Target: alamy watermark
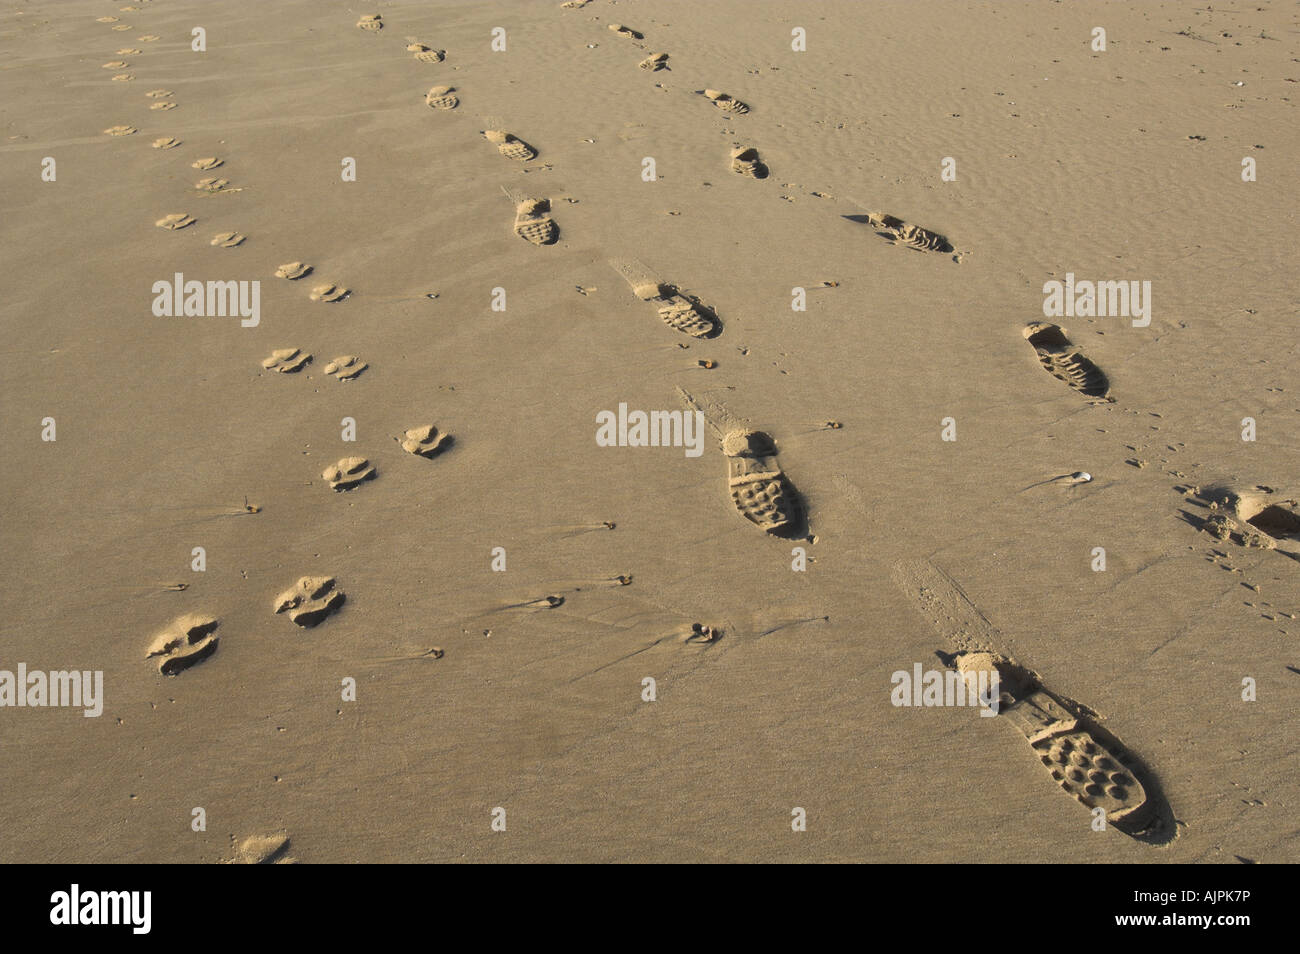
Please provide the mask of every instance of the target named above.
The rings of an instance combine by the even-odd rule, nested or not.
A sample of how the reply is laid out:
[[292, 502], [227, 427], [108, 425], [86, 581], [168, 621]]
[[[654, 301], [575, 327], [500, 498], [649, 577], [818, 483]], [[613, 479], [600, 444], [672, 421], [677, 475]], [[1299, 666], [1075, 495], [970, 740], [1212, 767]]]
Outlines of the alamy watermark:
[[133, 933], [138, 935], [151, 933], [151, 891], [82, 891], [80, 885], [73, 883], [68, 891], [56, 891], [51, 896], [50, 922], [54, 925], [130, 925]]
[[922, 664], [917, 662], [910, 673], [905, 670], [895, 671], [891, 677], [891, 703], [897, 707], [979, 707], [981, 717], [998, 716], [1000, 704], [1000, 680], [997, 671], [982, 669], [976, 672], [964, 673], [952, 669], [936, 670], [924, 670]]
[[260, 281], [186, 281], [182, 273], [177, 272], [172, 281], [159, 280], [151, 287], [155, 297], [151, 310], [156, 317], [215, 317], [240, 316], [242, 327], [256, 327], [260, 322]]
[[28, 707], [33, 708], [56, 707], [83, 708], [85, 717], [91, 718], [101, 716], [103, 709], [103, 671], [28, 671], [26, 663], [19, 663], [16, 671], [0, 670], [0, 707]]
[[596, 414], [596, 443], [602, 447], [684, 447], [686, 457], [699, 457], [703, 454], [705, 418], [701, 411], [628, 411], [627, 403], [619, 403], [617, 412], [604, 409]]
[[1074, 272], [1067, 272], [1064, 283], [1053, 279], [1043, 285], [1044, 300], [1043, 313], [1048, 318], [1071, 317], [1131, 317], [1133, 327], [1148, 327], [1151, 320], [1151, 282], [1134, 280], [1108, 281], [1075, 281]]

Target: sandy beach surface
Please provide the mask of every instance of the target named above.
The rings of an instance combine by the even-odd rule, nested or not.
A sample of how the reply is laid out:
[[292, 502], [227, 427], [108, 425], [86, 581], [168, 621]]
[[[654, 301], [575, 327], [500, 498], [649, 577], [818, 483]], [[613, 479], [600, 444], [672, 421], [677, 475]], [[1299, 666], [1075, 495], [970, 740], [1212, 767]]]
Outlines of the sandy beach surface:
[[[3, 499], [0, 677], [0, 860], [78, 862], [1292, 862], [1300, 860], [1296, 736], [1300, 687], [1300, 477], [1296, 225], [1300, 12], [1281, 0], [1242, 3], [742, 2], [425, 2], [2, 0], [3, 141], [0, 145]], [[994, 670], [1006, 691], [995, 719], [971, 705], [899, 705], [895, 672]], [[621, 408], [704, 420], [699, 446], [601, 446], [597, 416]], [[102, 711], [16, 702], [25, 670], [102, 673]], [[1132, 313], [1045, 314], [1046, 282], [1124, 282]], [[242, 282], [249, 314], [208, 314], [207, 282]], [[201, 284], [192, 314], [165, 314], [176, 275]]]

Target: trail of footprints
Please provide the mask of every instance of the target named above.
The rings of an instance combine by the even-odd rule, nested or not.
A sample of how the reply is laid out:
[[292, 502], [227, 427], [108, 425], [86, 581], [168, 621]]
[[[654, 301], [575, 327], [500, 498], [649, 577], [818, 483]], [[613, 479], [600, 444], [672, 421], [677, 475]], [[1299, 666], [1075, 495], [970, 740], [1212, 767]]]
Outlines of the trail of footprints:
[[[1122, 751], [1062, 699], [1046, 691], [1031, 675], [997, 654], [964, 652], [954, 657], [954, 666], [965, 675], [992, 666], [1003, 675], [1003, 716], [1021, 732], [1054, 780], [1081, 804], [1104, 809], [1109, 820], [1123, 831], [1141, 832], [1155, 813], [1142, 782], [1124, 763]], [[775, 537], [805, 532], [801, 500], [778, 463], [777, 445], [767, 433], [743, 426], [718, 429], [731, 505], [742, 518]], [[1300, 540], [1300, 506], [1296, 501], [1268, 502], [1267, 494], [1223, 492], [1223, 510], [1206, 519], [1204, 528], [1221, 539], [1236, 539], [1246, 546], [1275, 546], [1278, 538]], [[638, 299], [652, 306], [668, 328], [696, 339], [710, 339], [722, 331], [714, 309], [656, 278], [640, 262], [612, 262]], [[1108, 377], [1073, 345], [1059, 326], [1035, 321], [1023, 331], [1043, 369], [1096, 403], [1112, 402]], [[180, 617], [155, 637], [147, 654], [165, 675], [174, 676], [216, 654], [218, 618], [192, 613]], [[304, 577], [274, 600], [274, 612], [305, 628], [317, 626], [341, 607], [346, 599], [333, 577]], [[863, 222], [892, 244], [923, 252], [952, 253], [953, 245], [944, 235], [881, 211], [846, 218]], [[506, 190], [515, 202], [514, 234], [533, 245], [552, 245], [560, 235], [547, 198], [521, 198]], [[379, 475], [369, 459], [353, 455], [327, 467], [321, 476], [335, 492], [351, 491]], [[452, 445], [452, 437], [431, 424], [408, 428], [397, 441], [405, 453], [426, 459], [439, 456]], [[480, 131], [502, 157], [524, 164], [537, 159], [538, 149], [503, 128]], [[282, 863], [288, 838], [275, 837], [245, 840], [237, 852], [238, 860]], [[729, 154], [730, 171], [744, 178], [763, 179], [770, 174], [756, 147], [737, 143]], [[312, 354], [293, 348], [275, 350], [261, 364], [268, 372], [293, 375], [311, 365]], [[325, 365], [324, 374], [341, 382], [356, 380], [369, 366], [355, 355], [344, 355]], [[748, 114], [751, 106], [729, 93], [708, 88], [695, 91], [721, 112], [734, 117]], [[425, 93], [425, 103], [433, 110], [453, 111], [461, 104], [455, 87], [439, 83]], [[346, 300], [351, 290], [328, 280], [311, 288], [310, 300], [328, 303]], [[405, 50], [421, 63], [439, 64], [447, 53], [407, 36]], [[294, 282], [314, 273], [310, 265], [292, 261], [277, 268], [275, 276]], [[197, 220], [186, 212], [166, 214], [155, 225], [170, 232], [185, 229]], [[148, 92], [152, 111], [167, 112], [177, 107], [170, 91], [159, 89]], [[637, 66], [650, 73], [668, 69], [669, 53], [647, 55]], [[210, 244], [228, 249], [242, 245], [246, 236], [227, 230], [214, 236]], [[380, 14], [364, 14], [355, 26], [376, 35], [385, 27]], [[612, 23], [608, 29], [622, 39], [644, 40], [640, 30]], [[214, 193], [226, 189], [227, 179], [201, 179], [196, 188]], [[121, 124], [103, 130], [108, 136], [123, 137], [138, 133], [136, 126]], [[220, 157], [194, 160], [193, 167], [207, 172], [224, 164]], [[166, 135], [151, 142], [155, 149], [174, 149], [183, 143]], [[126, 70], [130, 60], [104, 62], [105, 70]], [[561, 7], [579, 10], [589, 0], [567, 0]], [[119, 56], [140, 56], [139, 47], [117, 50]], [[128, 82], [134, 75], [118, 72], [112, 80]], [[141, 35], [140, 44], [158, 40], [157, 35]], [[685, 391], [688, 407], [698, 405]]]

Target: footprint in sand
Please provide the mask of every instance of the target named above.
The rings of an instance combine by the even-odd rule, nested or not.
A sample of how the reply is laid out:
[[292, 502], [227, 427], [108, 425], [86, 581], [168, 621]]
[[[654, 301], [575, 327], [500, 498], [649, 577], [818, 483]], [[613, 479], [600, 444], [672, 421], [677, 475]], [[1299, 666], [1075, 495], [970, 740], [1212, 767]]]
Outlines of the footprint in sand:
[[300, 279], [313, 271], [312, 266], [299, 262], [290, 262], [279, 266], [276, 271], [276, 277], [292, 280]]
[[412, 53], [417, 61], [425, 63], [436, 63], [441, 62], [445, 59], [446, 51], [434, 49], [424, 44], [408, 38], [407, 51]]
[[519, 139], [510, 133], [499, 130], [486, 130], [481, 133], [487, 140], [497, 145], [500, 154], [510, 159], [518, 161], [529, 161], [535, 158], [537, 154], [536, 150], [527, 143]]
[[455, 109], [459, 103], [459, 98], [454, 94], [455, 87], [440, 85], [431, 88], [426, 95], [426, 104], [432, 108], [447, 110]]
[[278, 834], [265, 836], [250, 836], [239, 843], [234, 849], [233, 856], [225, 863], [236, 864], [297, 864], [296, 860], [288, 855], [290, 840], [287, 835]]
[[206, 659], [216, 651], [219, 638], [214, 634], [219, 622], [218, 618], [196, 614], [189, 614], [179, 618], [158, 634], [151, 645], [146, 658], [159, 658], [159, 669], [162, 674], [172, 676]]
[[723, 453], [728, 459], [728, 482], [732, 502], [740, 514], [767, 532], [779, 535], [792, 529], [796, 522], [794, 496], [782, 471], [776, 462], [777, 451], [770, 437], [761, 431], [738, 429], [725, 434], [722, 444]]
[[155, 99], [169, 97], [174, 95], [173, 91], [162, 89], [156, 89], [150, 91], [145, 94], [146, 97]]
[[102, 64], [101, 68], [117, 70], [123, 69], [131, 65], [126, 61], [122, 61], [112, 61]]
[[133, 74], [118, 74], [111, 77], [111, 81], [120, 82], [124, 82], [133, 81], [135, 77]]
[[861, 222], [870, 226], [878, 235], [894, 244], [922, 251], [929, 251], [949, 253], [955, 250], [946, 237], [936, 232], [912, 225], [897, 217], [882, 212], [873, 212], [863, 216], [845, 216], [852, 221]]
[[710, 89], [706, 89], [701, 92], [708, 99], [718, 108], [726, 112], [737, 114], [745, 114], [751, 109], [747, 104], [721, 91]]
[[153, 111], [164, 111], [176, 108], [177, 104], [173, 101], [157, 101], [159, 102], [152, 103], [149, 108]]
[[697, 338], [711, 338], [720, 333], [720, 327], [715, 313], [696, 299], [683, 294], [673, 285], [660, 283], [638, 262], [613, 262], [613, 266], [626, 280], [637, 298], [656, 305], [661, 319], [673, 329]]
[[329, 484], [332, 490], [339, 492], [348, 491], [377, 476], [376, 470], [367, 459], [360, 457], [347, 457], [323, 470], [322, 476]]
[[1073, 705], [1045, 690], [1033, 674], [991, 652], [966, 652], [957, 654], [953, 662], [973, 689], [982, 681], [986, 687], [994, 684], [992, 676], [996, 673], [1000, 699], [997, 717], [1011, 723], [1021, 732], [1045, 768], [1064, 791], [1089, 809], [1102, 808], [1109, 824], [1134, 837], [1149, 831], [1160, 815], [1156, 798], [1151, 798], [1126, 761], [1132, 759], [1119, 742], [1073, 709]]
[[371, 32], [377, 32], [383, 28], [382, 19], [381, 14], [369, 14], [361, 16], [356, 25], [360, 29]]
[[436, 426], [431, 424], [407, 429], [401, 442], [401, 447], [409, 453], [429, 459], [433, 458], [449, 448], [453, 442], [453, 438], [447, 434], [439, 432]]
[[765, 179], [769, 172], [767, 167], [761, 160], [757, 149], [751, 147], [737, 146], [730, 154], [732, 171], [743, 176], [759, 179]]
[[[1217, 484], [1197, 491], [1196, 496], [1199, 502], [1213, 511], [1202, 527], [1220, 539], [1228, 539], [1243, 546], [1265, 549], [1278, 549], [1280, 543], [1295, 544], [1300, 541], [1300, 501], [1285, 497], [1272, 487], [1257, 485], [1248, 488], [1231, 484]], [[1293, 555], [1295, 551], [1283, 549], [1284, 554]]]
[[163, 137], [153, 141], [151, 144], [153, 148], [160, 149], [169, 149], [174, 148], [182, 144], [182, 141], [172, 137]]
[[154, 223], [158, 227], [167, 230], [178, 230], [183, 229], [195, 223], [196, 219], [185, 213], [172, 213]]
[[334, 612], [344, 603], [346, 598], [342, 590], [337, 587], [335, 579], [331, 577], [315, 577], [307, 576], [299, 579], [295, 585], [283, 592], [276, 598], [274, 612], [278, 614], [287, 612], [291, 621], [304, 628], [314, 627]]
[[589, 3], [591, 0], [566, 0], [559, 5], [564, 9], [580, 9]]
[[609, 24], [608, 29], [621, 37], [629, 39], [640, 40], [644, 38], [644, 34], [636, 30], [621, 24]]
[[138, 131], [135, 127], [127, 125], [118, 125], [103, 130], [104, 133], [111, 136], [121, 136], [132, 135]]
[[1054, 324], [1043, 322], [1033, 322], [1022, 331], [1024, 336], [1034, 348], [1043, 367], [1051, 374], [1083, 394], [1109, 403], [1115, 400], [1108, 395], [1109, 387], [1106, 375], [1090, 360], [1073, 348], [1063, 329]]
[[246, 236], [232, 231], [219, 233], [212, 238], [210, 242], [210, 246], [229, 248], [238, 246], [246, 240]]
[[517, 205], [514, 230], [518, 236], [535, 245], [551, 245], [558, 239], [559, 230], [551, 215], [550, 199], [525, 199]]
[[131, 29], [130, 25], [122, 24], [118, 24], [110, 28], [114, 31], [125, 31]]
[[110, 23], [117, 22], [120, 18], [113, 16], [105, 16], [97, 18], [96, 22], [105, 23]]
[[265, 369], [275, 371], [279, 373], [295, 373], [301, 371], [306, 365], [312, 361], [312, 355], [295, 348], [276, 350], [261, 362]]
[[116, 51], [116, 55], [122, 56], [129, 55], [139, 55], [142, 51], [137, 48], [124, 48]]
[[143, 35], [136, 38], [138, 42], [153, 42], [158, 40], [161, 38], [157, 35]]
[[638, 65], [640, 69], [652, 72], [669, 69], [668, 64], [669, 54], [665, 53], [656, 53], [642, 60]]
[[338, 381], [349, 381], [354, 379], [367, 369], [368, 365], [355, 355], [346, 355], [334, 359], [323, 368], [324, 374], [335, 377]]
[[334, 283], [327, 283], [315, 287], [308, 296], [312, 301], [332, 303], [344, 300], [350, 293], [350, 289]]
[[199, 191], [210, 192], [217, 192], [222, 191], [230, 185], [229, 180], [217, 177], [207, 177], [196, 182], [194, 188]]
[[224, 165], [224, 160], [214, 157], [205, 157], [191, 163], [192, 168], [207, 171]]

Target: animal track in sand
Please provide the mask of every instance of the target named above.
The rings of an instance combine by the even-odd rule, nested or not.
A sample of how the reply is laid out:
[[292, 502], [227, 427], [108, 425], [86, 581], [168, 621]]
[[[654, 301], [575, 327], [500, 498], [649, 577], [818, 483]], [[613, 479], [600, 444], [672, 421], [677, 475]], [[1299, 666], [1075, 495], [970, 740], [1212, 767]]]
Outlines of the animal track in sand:
[[1114, 399], [1108, 396], [1109, 386], [1106, 375], [1091, 361], [1074, 348], [1062, 329], [1053, 323], [1035, 322], [1028, 325], [1023, 331], [1024, 336], [1034, 348], [1043, 367], [1052, 375], [1086, 396], [1112, 403]]
[[701, 93], [721, 110], [739, 115], [749, 112], [750, 108], [747, 104], [721, 91], [710, 89], [705, 89]]
[[355, 355], [347, 355], [335, 358], [323, 368], [324, 374], [332, 376], [341, 381], [349, 381], [355, 379], [369, 366]]
[[278, 614], [287, 612], [291, 621], [304, 628], [313, 628], [338, 609], [346, 600], [345, 594], [337, 586], [334, 578], [305, 576], [299, 579], [296, 584], [276, 597], [274, 612]]
[[912, 225], [897, 217], [882, 212], [873, 212], [863, 216], [845, 216], [852, 221], [857, 221], [869, 225], [878, 235], [894, 244], [922, 251], [931, 251], [949, 253], [955, 250], [946, 237], [936, 232]]
[[279, 373], [296, 373], [312, 361], [312, 355], [295, 348], [274, 350], [271, 355], [262, 361], [262, 365], [265, 369], [275, 371]]
[[210, 192], [218, 192], [226, 189], [229, 184], [229, 180], [217, 177], [207, 177], [196, 182], [194, 188], [199, 191]]
[[426, 95], [426, 104], [432, 108], [447, 110], [455, 109], [459, 103], [459, 98], [454, 94], [455, 87], [440, 85], [431, 88]]
[[608, 29], [623, 38], [638, 40], [644, 39], [644, 34], [636, 30], [621, 24], [609, 24]]
[[400, 443], [403, 450], [414, 455], [431, 459], [450, 447], [453, 442], [453, 438], [447, 434], [439, 432], [436, 426], [431, 424], [412, 428], [405, 431], [404, 436]]
[[529, 199], [521, 201], [517, 204], [514, 231], [518, 236], [535, 245], [551, 245], [558, 239], [559, 230], [551, 215], [550, 199]]
[[738, 429], [725, 434], [721, 448], [728, 461], [728, 485], [733, 504], [741, 515], [769, 533], [780, 534], [795, 524], [794, 498], [784, 474], [776, 461], [777, 451], [770, 437], [763, 432], [743, 429]]
[[296, 860], [288, 855], [290, 840], [287, 835], [278, 834], [265, 836], [251, 836], [246, 838], [235, 847], [232, 858], [226, 863], [235, 864], [297, 864]]
[[155, 222], [155, 226], [168, 230], [179, 230], [187, 227], [193, 224], [197, 220], [185, 213], [172, 213]]
[[292, 280], [300, 279], [313, 271], [312, 266], [299, 262], [290, 262], [279, 266], [276, 271], [276, 277]]
[[207, 171], [224, 165], [224, 160], [214, 157], [206, 157], [191, 163], [192, 168]]
[[360, 29], [372, 32], [377, 32], [383, 28], [382, 18], [380, 14], [366, 14], [361, 16], [356, 25]]
[[751, 147], [737, 146], [730, 154], [732, 171], [743, 176], [759, 179], [765, 179], [769, 173], [768, 167], [761, 160], [757, 149]]
[[219, 233], [212, 238], [210, 242], [211, 246], [228, 248], [238, 246], [246, 240], [246, 236], [232, 231], [228, 232]]
[[350, 294], [350, 290], [343, 286], [331, 283], [327, 283], [314, 287], [309, 296], [310, 300], [314, 301], [331, 303], [343, 300]]
[[720, 326], [715, 313], [692, 296], [683, 295], [674, 285], [661, 283], [639, 262], [621, 262], [615, 261], [610, 263], [628, 283], [636, 297], [656, 305], [660, 318], [673, 329], [697, 338], [711, 338], [720, 333]]
[[432, 48], [425, 44], [416, 41], [412, 38], [407, 38], [408, 42], [406, 50], [412, 53], [417, 61], [425, 63], [436, 63], [441, 62], [445, 59], [446, 51]]
[[342, 458], [338, 463], [326, 468], [321, 475], [335, 492], [339, 492], [351, 490], [366, 481], [374, 478], [377, 474], [376, 470], [365, 457], [355, 457]]
[[638, 65], [640, 69], [652, 72], [669, 69], [667, 62], [669, 58], [669, 53], [656, 53], [642, 60]]
[[124, 136], [133, 134], [138, 131], [135, 127], [127, 125], [118, 125], [103, 130], [104, 133], [111, 136]]
[[172, 676], [210, 657], [217, 649], [218, 637], [214, 635], [219, 623], [218, 618], [195, 614], [188, 614], [177, 619], [155, 637], [146, 658], [160, 657], [158, 670], [165, 675]]
[[510, 159], [518, 161], [530, 161], [535, 158], [537, 154], [536, 150], [527, 143], [507, 132], [493, 129], [482, 131], [482, 135], [489, 141], [497, 145], [500, 154]]
[[152, 147], [158, 149], [169, 149], [174, 148], [182, 144], [182, 141], [172, 137], [163, 137], [153, 141]]

